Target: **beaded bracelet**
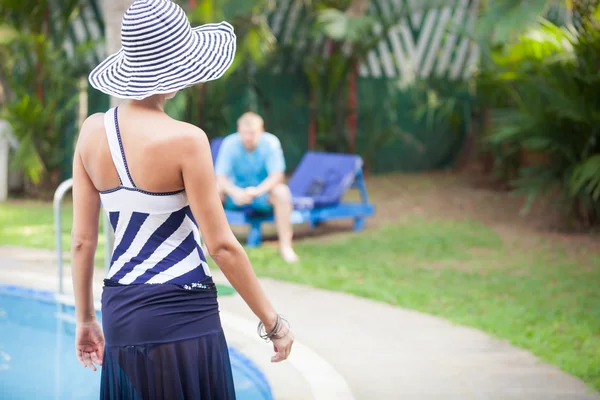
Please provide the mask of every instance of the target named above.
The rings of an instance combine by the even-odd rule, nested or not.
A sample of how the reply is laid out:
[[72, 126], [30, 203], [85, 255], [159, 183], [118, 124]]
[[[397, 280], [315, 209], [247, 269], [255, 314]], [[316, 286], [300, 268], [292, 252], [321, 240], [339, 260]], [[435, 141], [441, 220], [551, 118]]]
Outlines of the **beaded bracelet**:
[[[273, 338], [278, 339], [284, 338], [288, 334], [290, 329], [290, 325], [288, 321], [282, 315], [278, 314], [276, 323], [274, 327], [270, 332], [266, 332], [264, 324], [261, 320], [259, 323], [257, 329], [258, 335], [267, 342], [271, 341]], [[279, 336], [279, 330], [282, 324], [283, 320], [288, 327], [287, 331], [284, 336]]]

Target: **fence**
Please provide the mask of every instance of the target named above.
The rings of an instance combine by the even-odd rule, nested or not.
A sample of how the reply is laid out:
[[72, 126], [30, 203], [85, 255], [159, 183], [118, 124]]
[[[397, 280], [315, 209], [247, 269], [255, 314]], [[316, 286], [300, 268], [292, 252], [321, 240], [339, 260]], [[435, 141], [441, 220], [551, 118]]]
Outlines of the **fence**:
[[[448, 0], [443, 7], [427, 8], [417, 12], [426, 2], [422, 0], [372, 0], [368, 12], [372, 15], [404, 15], [360, 66], [358, 88], [358, 119], [357, 152], [365, 157], [371, 172], [382, 173], [399, 170], [412, 171], [446, 167], [452, 163], [465, 136], [467, 125], [453, 121], [457, 117], [463, 121], [470, 119], [471, 96], [462, 82], [472, 74], [479, 57], [479, 50], [466, 35], [458, 33], [457, 27], [469, 31], [473, 28], [479, 7], [479, 0]], [[269, 94], [263, 101], [271, 105], [263, 108], [272, 130], [282, 139], [288, 161], [292, 167], [307, 148], [306, 134], [309, 122], [308, 91], [303, 75], [296, 67], [304, 52], [323, 46], [322, 40], [309, 36], [307, 29], [313, 18], [302, 3], [295, 0], [280, 0], [276, 11], [269, 19], [271, 27], [281, 46], [293, 44], [295, 50], [284, 61], [268, 68], [272, 75], [261, 75], [258, 80], [261, 90]], [[454, 115], [440, 116], [430, 123], [415, 114], [434, 89], [437, 96], [452, 96], [457, 102]], [[385, 115], [383, 104], [395, 104], [396, 115]], [[402, 90], [388, 90], [400, 86]]]
[[[410, 13], [400, 20], [360, 67], [358, 87], [359, 108], [358, 115], [357, 152], [365, 157], [371, 172], [382, 173], [393, 171], [415, 171], [446, 167], [452, 163], [464, 137], [466, 126], [454, 123], [450, 114], [447, 118], [436, 118], [432, 124], [415, 116], [415, 111], [429, 94], [419, 82], [444, 82], [446, 93], [454, 92], [465, 115], [469, 114], [471, 97], [461, 84], [461, 79], [469, 76], [478, 59], [478, 50], [466, 37], [452, 32], [452, 26], [473, 27], [480, 0], [450, 0], [442, 7]], [[259, 73], [256, 78], [261, 94], [259, 110], [266, 120], [267, 129], [281, 138], [289, 169], [295, 167], [307, 149], [307, 135], [309, 123], [308, 87], [301, 71], [293, 68], [294, 62], [279, 64]], [[292, 0], [280, 0], [276, 11], [269, 19], [271, 27], [279, 42], [284, 45], [293, 39], [297, 47], [294, 57], [302, 57], [302, 51], [323, 44], [318, 40], [312, 40], [308, 33], [310, 16], [300, 1]], [[97, 0], [87, 0], [88, 4], [75, 23], [71, 37], [75, 43], [103, 36], [103, 21]], [[373, 0], [368, 11], [372, 14], [387, 14], [404, 9], [412, 10], [419, 1], [403, 0]], [[90, 88], [88, 92], [88, 113], [103, 111], [108, 108], [108, 97]], [[245, 111], [247, 101], [244, 90], [230, 92], [228, 96], [233, 116]], [[391, 102], [395, 105], [396, 115], [381, 115], [381, 102]], [[70, 177], [70, 160], [65, 160], [63, 177]], [[73, 134], [66, 139], [66, 146], [72, 145], [74, 139]], [[388, 89], [399, 85], [403, 88], [392, 92]], [[106, 56], [99, 46], [98, 58]], [[228, 131], [235, 129], [232, 118]], [[229, 132], [215, 132], [220, 135]], [[392, 132], [391, 127], [399, 128]]]

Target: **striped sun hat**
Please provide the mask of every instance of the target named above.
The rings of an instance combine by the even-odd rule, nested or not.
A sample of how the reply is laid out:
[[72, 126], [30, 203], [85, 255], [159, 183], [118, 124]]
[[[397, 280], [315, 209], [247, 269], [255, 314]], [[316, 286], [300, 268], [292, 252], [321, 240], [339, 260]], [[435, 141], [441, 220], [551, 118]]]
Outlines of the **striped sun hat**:
[[121, 49], [100, 63], [89, 75], [89, 81], [93, 87], [105, 93], [118, 98], [139, 100], [154, 94], [174, 92], [200, 82], [210, 81], [220, 78], [233, 62], [236, 48], [236, 38], [232, 26], [226, 22], [203, 25], [192, 29], [183, 9], [173, 2], [168, 0], [137, 0], [128, 9], [122, 19], [121, 38]]

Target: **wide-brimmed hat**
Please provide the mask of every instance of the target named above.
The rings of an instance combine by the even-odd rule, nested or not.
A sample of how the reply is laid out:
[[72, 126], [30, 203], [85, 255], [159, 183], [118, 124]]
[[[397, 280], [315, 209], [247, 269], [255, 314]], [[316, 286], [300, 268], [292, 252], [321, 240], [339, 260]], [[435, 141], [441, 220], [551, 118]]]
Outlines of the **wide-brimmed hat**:
[[105, 93], [118, 98], [139, 100], [154, 94], [174, 92], [200, 82], [206, 82], [220, 78], [233, 62], [236, 48], [236, 37], [232, 26], [226, 22], [203, 25], [192, 29], [184, 11], [174, 2], [167, 0], [136, 0], [123, 15], [121, 34], [121, 49], [103, 61], [89, 74], [89, 81], [93, 87]]

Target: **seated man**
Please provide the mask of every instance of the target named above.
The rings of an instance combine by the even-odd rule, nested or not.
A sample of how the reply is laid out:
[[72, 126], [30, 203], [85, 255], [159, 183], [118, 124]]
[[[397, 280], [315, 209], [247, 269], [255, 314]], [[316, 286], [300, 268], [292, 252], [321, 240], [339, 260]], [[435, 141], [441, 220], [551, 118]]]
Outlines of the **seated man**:
[[287, 262], [296, 262], [298, 258], [292, 247], [293, 232], [290, 217], [293, 208], [290, 191], [285, 182], [285, 162], [279, 139], [271, 133], [265, 132], [263, 119], [255, 113], [249, 112], [244, 114], [239, 118], [237, 126], [238, 132], [227, 136], [223, 141], [220, 148], [215, 167], [215, 171], [217, 178], [217, 185], [226, 209], [239, 209], [248, 206], [259, 212], [269, 212], [274, 211], [275, 222], [279, 237], [280, 251], [283, 259]]

